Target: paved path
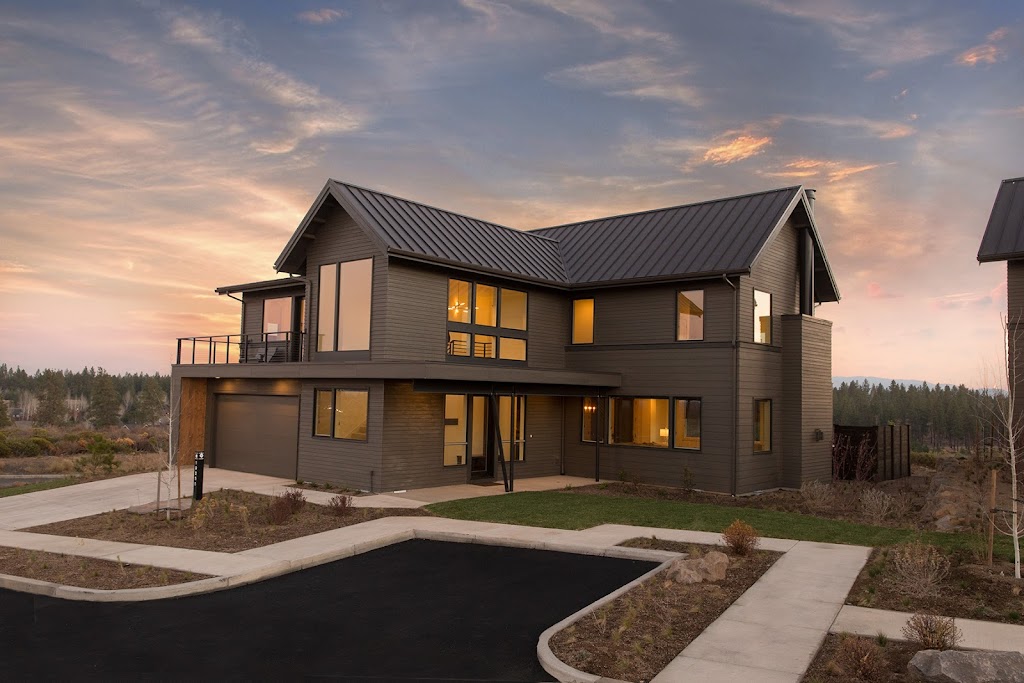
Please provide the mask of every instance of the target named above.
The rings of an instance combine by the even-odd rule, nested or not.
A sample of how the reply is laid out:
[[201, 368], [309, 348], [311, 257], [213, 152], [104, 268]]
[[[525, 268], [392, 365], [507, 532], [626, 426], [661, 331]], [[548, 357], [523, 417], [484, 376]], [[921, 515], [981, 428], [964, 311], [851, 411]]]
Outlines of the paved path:
[[[844, 632], [869, 636], [875, 636], [881, 633], [892, 639], [903, 639], [901, 632], [903, 627], [912, 615], [908, 613], [844, 605], [832, 627], [832, 632]], [[1024, 626], [965, 619], [955, 619], [956, 626], [964, 633], [961, 644], [964, 648], [1024, 652]]]

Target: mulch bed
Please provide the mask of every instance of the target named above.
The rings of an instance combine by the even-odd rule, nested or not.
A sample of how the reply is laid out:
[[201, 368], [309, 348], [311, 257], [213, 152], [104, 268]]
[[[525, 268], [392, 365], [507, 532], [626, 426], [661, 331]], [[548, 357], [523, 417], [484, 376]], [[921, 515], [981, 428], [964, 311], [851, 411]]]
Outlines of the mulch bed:
[[[29, 528], [24, 531], [75, 537], [225, 552], [237, 552], [385, 517], [402, 516], [431, 516], [422, 509], [371, 509], [353, 508], [338, 516], [326, 506], [307, 504], [279, 524], [272, 524], [268, 518], [276, 497], [231, 490], [225, 490], [206, 495], [179, 519], [167, 520], [164, 512], [142, 515], [124, 511], [117, 511]], [[205, 516], [200, 527], [197, 514]]]
[[124, 564], [114, 561], [6, 547], [0, 547], [0, 573], [78, 587], [106, 590], [144, 588], [184, 583], [209, 578], [205, 575], [168, 569]]
[[[830, 633], [802, 679], [804, 683], [847, 683], [854, 681], [897, 683], [909, 682], [915, 680], [907, 673], [907, 665], [921, 647], [914, 643], [898, 641], [882, 641], [884, 645], [879, 643], [878, 639], [864, 637]], [[859, 677], [852, 672], [849, 666], [844, 666], [845, 659], [840, 652], [842, 639], [850, 639], [872, 644], [878, 648], [880, 667], [873, 675]]]
[[1013, 564], [997, 560], [992, 567], [975, 563], [972, 559], [961, 554], [951, 554], [952, 566], [949, 574], [934, 593], [926, 597], [910, 597], [902, 588], [888, 552], [884, 549], [875, 549], [857, 579], [847, 599], [847, 604], [906, 612], [928, 613], [959, 618], [978, 619], [1013, 624], [1024, 624], [1024, 584], [1013, 579]]
[[663, 669], [691, 642], [714, 621], [780, 557], [781, 553], [760, 550], [747, 557], [738, 557], [721, 547], [679, 543], [639, 537], [620, 544], [625, 546], [687, 553], [692, 559], [712, 550], [727, 552], [730, 562], [726, 578], [719, 583], [678, 584], [659, 575], [634, 588], [611, 603], [586, 616], [554, 636], [550, 642], [553, 652], [563, 661], [577, 669], [601, 676], [628, 681], [649, 681]]

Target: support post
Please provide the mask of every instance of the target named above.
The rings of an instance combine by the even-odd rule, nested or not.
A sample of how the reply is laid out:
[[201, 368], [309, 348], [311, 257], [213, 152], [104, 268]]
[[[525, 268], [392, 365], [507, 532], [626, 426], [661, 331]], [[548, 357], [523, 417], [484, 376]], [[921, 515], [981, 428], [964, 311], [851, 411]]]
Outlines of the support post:
[[499, 419], [499, 404], [497, 396], [492, 393], [489, 402], [491, 415], [492, 429], [495, 437], [495, 441], [497, 449], [497, 454], [501, 467], [505, 491], [511, 492], [509, 476], [506, 468], [504, 456], [504, 451], [501, 438]]

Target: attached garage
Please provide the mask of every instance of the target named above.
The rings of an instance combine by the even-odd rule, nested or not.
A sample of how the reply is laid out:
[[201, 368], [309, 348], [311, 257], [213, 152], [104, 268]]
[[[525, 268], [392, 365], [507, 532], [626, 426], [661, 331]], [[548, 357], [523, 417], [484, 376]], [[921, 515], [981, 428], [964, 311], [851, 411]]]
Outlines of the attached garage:
[[220, 394], [215, 398], [215, 424], [213, 466], [220, 468], [294, 479], [297, 472], [299, 401], [298, 396], [280, 396]]

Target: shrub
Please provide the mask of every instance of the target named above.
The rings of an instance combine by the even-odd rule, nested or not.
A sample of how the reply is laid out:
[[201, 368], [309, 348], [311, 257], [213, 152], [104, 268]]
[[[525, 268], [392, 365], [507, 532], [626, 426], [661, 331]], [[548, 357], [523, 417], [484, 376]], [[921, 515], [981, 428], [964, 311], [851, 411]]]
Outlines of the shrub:
[[292, 514], [298, 513], [300, 511], [305, 507], [307, 501], [302, 491], [295, 489], [291, 489], [283, 493], [282, 493], [280, 497], [288, 502]]
[[914, 597], [923, 597], [934, 593], [949, 573], [951, 566], [950, 559], [934, 546], [917, 541], [893, 547], [889, 555], [903, 592]]
[[877, 525], [882, 523], [889, 515], [893, 506], [893, 497], [880, 489], [872, 487], [870, 488], [865, 488], [861, 494], [859, 507], [862, 515], [868, 519], [871, 523]]
[[962, 638], [962, 633], [955, 625], [955, 620], [950, 617], [922, 614], [913, 614], [903, 628], [902, 633], [907, 640], [920, 644], [923, 649], [930, 649], [945, 650], [955, 648]]
[[912, 465], [919, 465], [928, 467], [933, 469], [936, 467], [937, 461], [936, 455], [932, 453], [920, 451], [912, 451], [910, 457], [910, 461]]
[[815, 480], [805, 482], [801, 485], [800, 492], [801, 496], [808, 506], [814, 510], [824, 510], [830, 508], [833, 498], [833, 489], [830, 484]]
[[834, 659], [835, 663], [845, 676], [864, 681], [884, 680], [885, 664], [881, 650], [875, 642], [847, 634], [842, 634]]
[[347, 495], [340, 494], [332, 497], [328, 502], [327, 506], [329, 511], [336, 516], [346, 516], [352, 510], [352, 497]]
[[266, 516], [268, 523], [275, 525], [280, 525], [286, 522], [306, 505], [306, 501], [305, 497], [301, 491], [294, 489], [275, 497], [267, 506], [266, 511]]
[[110, 474], [116, 469], [120, 468], [120, 463], [113, 452], [92, 452], [88, 455], [74, 459], [74, 469], [78, 472], [91, 475], [102, 473]]
[[737, 519], [722, 532], [722, 537], [726, 545], [737, 555], [744, 556], [749, 554], [757, 548], [760, 542], [760, 538], [755, 529], [747, 523]]

